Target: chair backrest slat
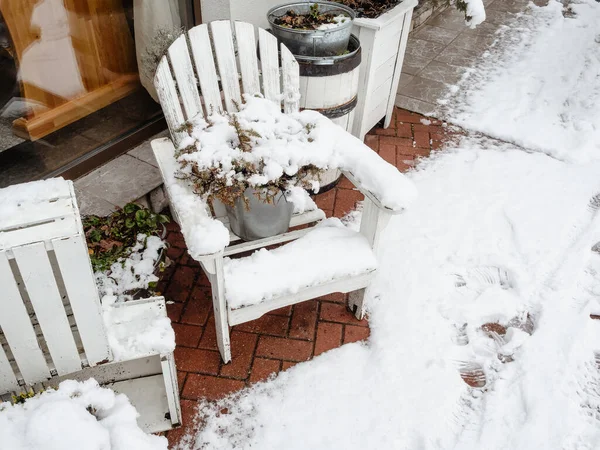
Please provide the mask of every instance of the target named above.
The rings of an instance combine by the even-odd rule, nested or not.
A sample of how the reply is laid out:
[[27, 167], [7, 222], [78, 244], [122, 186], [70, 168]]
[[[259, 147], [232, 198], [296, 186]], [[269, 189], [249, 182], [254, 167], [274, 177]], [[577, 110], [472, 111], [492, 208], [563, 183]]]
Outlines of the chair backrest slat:
[[87, 253], [87, 245], [81, 236], [73, 236], [66, 239], [58, 239], [53, 241], [53, 247], [65, 288], [72, 310], [88, 364], [92, 366], [109, 360], [111, 356], [103, 320], [93, 272]]
[[213, 36], [214, 48], [216, 56], [226, 108], [227, 112], [234, 112], [238, 110], [236, 104], [240, 105], [242, 101], [240, 89], [239, 76], [235, 58], [235, 51], [232, 36], [232, 30], [230, 21], [215, 21], [210, 24]]
[[172, 43], [168, 50], [168, 53], [182, 101], [187, 120], [189, 120], [199, 114], [203, 115], [202, 107], [193, 68], [188, 49], [186, 35], [184, 33]]
[[[283, 111], [290, 114], [299, 110], [300, 90], [299, 65], [285, 46], [281, 45], [281, 58], [276, 38], [265, 30], [244, 22], [231, 22], [226, 19], [196, 26], [188, 31], [189, 43], [185, 36], [180, 36], [171, 46], [159, 64], [154, 80], [158, 95], [174, 142], [177, 147], [186, 134], [181, 128], [185, 121], [200, 113], [209, 114], [237, 111], [242, 101], [242, 93], [251, 95], [258, 94], [282, 106]], [[258, 56], [256, 45], [256, 30], [258, 30]]]
[[16, 377], [9, 361], [2, 347], [0, 345], [0, 392], [5, 393], [19, 390], [19, 385]]
[[259, 78], [257, 51], [255, 36], [255, 27], [250, 23], [235, 21], [236, 38], [242, 83], [243, 93], [253, 95], [261, 92]]
[[158, 96], [171, 134], [174, 140], [177, 146], [185, 136], [185, 132], [180, 129], [185, 120], [181, 107], [176, 87], [172, 76], [167, 57], [164, 55], [157, 68], [155, 79], [155, 84]]
[[259, 28], [259, 39], [260, 53], [263, 87], [263, 93], [266, 98], [275, 102], [280, 102], [281, 88], [281, 84], [279, 70], [279, 62], [277, 39], [265, 30]]
[[58, 375], [62, 376], [79, 370], [82, 368], [78, 350], [67, 316], [47, 251], [44, 243], [41, 242], [14, 248], [13, 253], [29, 298], [38, 320], [53, 363]]
[[300, 83], [299, 70], [299, 66], [297, 61], [289, 50], [283, 45], [281, 45], [282, 69], [283, 98], [284, 106], [284, 112], [288, 114], [291, 113], [295, 113], [299, 111], [300, 97], [300, 92], [299, 87]]
[[0, 311], [9, 312], [0, 314], [0, 327], [9, 345], [14, 358], [21, 374], [26, 383], [33, 384], [51, 377], [46, 361], [37, 341], [36, 335], [12, 272], [6, 252], [0, 250], [0, 282], [3, 292], [0, 296]]
[[189, 30], [189, 35], [192, 54], [196, 68], [207, 115], [214, 113], [221, 113], [224, 111], [219, 88], [217, 75], [210, 38], [207, 24], [201, 24]]

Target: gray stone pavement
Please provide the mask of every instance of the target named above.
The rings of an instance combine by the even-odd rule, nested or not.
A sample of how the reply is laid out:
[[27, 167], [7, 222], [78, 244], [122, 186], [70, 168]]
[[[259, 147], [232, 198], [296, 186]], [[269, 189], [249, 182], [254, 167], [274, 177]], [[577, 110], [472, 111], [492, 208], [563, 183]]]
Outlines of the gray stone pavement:
[[477, 62], [496, 40], [501, 38], [500, 31], [514, 20], [518, 14], [526, 11], [529, 0], [485, 0], [487, 20], [474, 29], [466, 27], [464, 21], [464, 15], [451, 7], [430, 20], [414, 34], [409, 37], [396, 102], [396, 106], [423, 114], [435, 114], [440, 99], [447, 95], [450, 86], [457, 84], [469, 68], [475, 66]]

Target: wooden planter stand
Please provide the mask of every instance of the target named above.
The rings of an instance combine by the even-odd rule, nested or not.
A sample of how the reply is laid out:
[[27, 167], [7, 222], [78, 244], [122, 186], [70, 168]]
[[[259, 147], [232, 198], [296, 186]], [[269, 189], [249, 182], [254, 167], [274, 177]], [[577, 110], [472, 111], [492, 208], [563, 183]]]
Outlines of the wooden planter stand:
[[390, 11], [375, 19], [359, 18], [354, 20], [353, 33], [359, 38], [362, 49], [362, 61], [359, 79], [358, 96], [358, 102], [355, 112], [352, 134], [360, 139], [384, 117], [384, 129], [390, 125], [408, 37], [411, 27], [411, 21], [413, 10], [417, 4], [417, 0], [405, 0]]

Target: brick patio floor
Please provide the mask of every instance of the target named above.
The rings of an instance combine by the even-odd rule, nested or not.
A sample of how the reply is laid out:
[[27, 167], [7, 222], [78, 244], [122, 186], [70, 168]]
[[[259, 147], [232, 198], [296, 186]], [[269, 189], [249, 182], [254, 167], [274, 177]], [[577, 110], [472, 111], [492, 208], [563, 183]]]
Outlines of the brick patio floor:
[[[223, 365], [217, 348], [210, 285], [199, 264], [188, 256], [183, 237], [176, 224], [169, 224], [167, 239], [170, 245], [167, 255], [173, 262], [163, 275], [158, 288], [168, 302], [167, 310], [175, 331], [177, 347], [175, 351], [184, 422], [183, 426], [168, 433], [169, 445], [174, 445], [186, 434], [193, 431], [195, 407], [200, 399], [218, 400], [228, 394], [265, 379], [324, 352], [350, 342], [365, 340], [370, 334], [367, 320], [358, 321], [345, 307], [346, 296], [338, 293], [274, 311], [256, 320], [233, 327], [231, 333], [232, 363]], [[367, 145], [403, 172], [413, 166], [418, 158], [429, 156], [430, 152], [441, 147], [443, 142], [452, 138], [452, 133], [439, 122], [396, 107], [391, 126], [387, 129], [376, 128], [365, 137]], [[316, 203], [329, 216], [341, 217], [351, 211], [363, 197], [346, 179], [342, 179], [336, 188], [315, 197]]]

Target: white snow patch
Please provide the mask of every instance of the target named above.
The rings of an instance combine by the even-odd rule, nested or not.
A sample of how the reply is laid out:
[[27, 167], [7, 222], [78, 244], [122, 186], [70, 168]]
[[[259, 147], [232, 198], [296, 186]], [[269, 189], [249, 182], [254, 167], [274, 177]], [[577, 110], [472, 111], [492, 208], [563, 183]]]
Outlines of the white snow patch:
[[127, 292], [148, 288], [149, 283], [157, 282], [158, 278], [154, 273], [156, 264], [160, 256], [161, 250], [165, 248], [165, 242], [157, 236], [147, 236], [141, 233], [137, 237], [137, 242], [128, 256], [112, 264], [110, 270], [106, 272], [95, 272], [96, 281], [101, 298], [105, 295], [118, 295], [121, 301], [128, 298]]
[[169, 318], [165, 315], [164, 310], [159, 308], [157, 303], [137, 305], [124, 303], [114, 296], [107, 295], [102, 298], [103, 319], [106, 328], [108, 341], [115, 361], [121, 361], [133, 359], [155, 354], [167, 354], [173, 352], [175, 348], [175, 335]]
[[576, 17], [563, 17], [563, 3], [551, 0], [547, 7], [539, 8], [530, 4], [530, 12], [517, 20], [504, 34], [492, 51], [492, 55], [480, 61], [466, 82], [462, 84], [459, 95], [450, 102], [448, 113], [454, 123], [566, 161], [583, 162], [598, 159], [600, 155], [600, 71], [600, 29], [600, 4], [593, 0], [584, 0], [569, 4]]
[[57, 390], [49, 390], [21, 404], [0, 403], [0, 441], [2, 449], [11, 450], [167, 450], [167, 438], [145, 434], [138, 426], [136, 421], [138, 414], [125, 395], [115, 394], [112, 390], [99, 387], [95, 380], [90, 379], [84, 382], [68, 381], [62, 382]]

